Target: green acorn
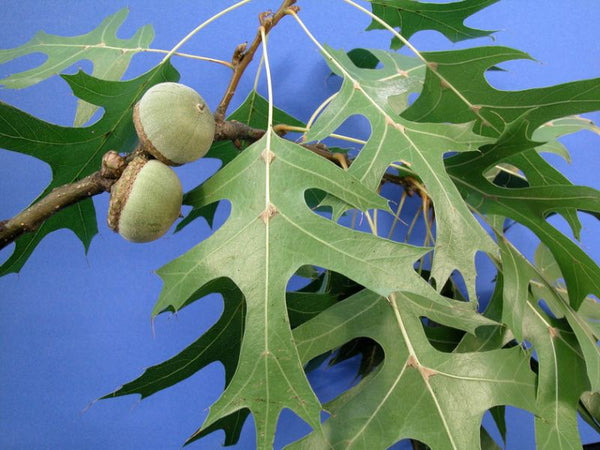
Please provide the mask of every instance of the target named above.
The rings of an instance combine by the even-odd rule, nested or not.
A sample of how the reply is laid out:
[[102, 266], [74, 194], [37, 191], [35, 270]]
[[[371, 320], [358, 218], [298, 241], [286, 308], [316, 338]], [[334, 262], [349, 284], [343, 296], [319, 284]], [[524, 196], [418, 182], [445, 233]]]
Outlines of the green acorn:
[[135, 127], [144, 150], [166, 164], [176, 166], [199, 159], [207, 153], [213, 141], [215, 132], [215, 121], [213, 115], [202, 97], [193, 89], [182, 84], [170, 82], [164, 82], [150, 88], [135, 106], [133, 115]]
[[130, 162], [117, 182], [112, 186], [108, 216], [108, 226], [126, 239], [133, 242], [147, 242], [155, 240], [165, 234], [180, 214], [183, 194], [180, 180], [173, 170], [158, 160], [149, 160], [145, 157], [137, 156]]

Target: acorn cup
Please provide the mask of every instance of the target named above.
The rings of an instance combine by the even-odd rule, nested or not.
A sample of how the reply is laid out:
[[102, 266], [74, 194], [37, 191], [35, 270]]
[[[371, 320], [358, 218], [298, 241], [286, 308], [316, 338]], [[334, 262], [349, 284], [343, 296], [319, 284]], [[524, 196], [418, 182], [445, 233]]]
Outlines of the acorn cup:
[[164, 235], [179, 216], [181, 210], [183, 194], [181, 182], [173, 170], [158, 160], [149, 160], [142, 156], [136, 156], [128, 165], [119, 179], [112, 187], [108, 215], [108, 226], [126, 239], [133, 242], [149, 242], [155, 240]]
[[144, 150], [167, 165], [177, 166], [199, 159], [207, 153], [213, 142], [215, 131], [215, 121], [213, 115], [202, 97], [193, 89], [182, 84], [170, 82], [165, 82], [153, 86], [146, 92], [135, 106], [133, 115], [135, 127], [141, 143]]

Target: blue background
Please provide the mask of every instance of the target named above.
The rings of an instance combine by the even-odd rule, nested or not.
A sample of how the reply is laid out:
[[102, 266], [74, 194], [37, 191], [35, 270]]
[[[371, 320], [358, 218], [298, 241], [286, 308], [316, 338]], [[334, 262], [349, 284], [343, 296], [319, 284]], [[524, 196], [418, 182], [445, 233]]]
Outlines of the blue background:
[[[153, 271], [211, 233], [205, 221], [197, 221], [182, 232], [145, 245], [128, 244], [105, 226], [108, 195], [95, 197], [100, 230], [86, 256], [80, 243], [69, 231], [59, 231], [44, 239], [20, 273], [0, 278], [0, 449], [81, 448], [158, 449], [177, 448], [202, 422], [210, 405], [223, 389], [223, 369], [216, 363], [189, 379], [140, 403], [134, 396], [98, 402], [84, 412], [89, 403], [142, 373], [145, 367], [163, 361], [187, 346], [216, 321], [223, 307], [215, 295], [190, 306], [176, 316], [160, 316], [151, 328], [150, 312], [162, 284]], [[490, 82], [500, 89], [523, 89], [600, 76], [599, 3], [594, 0], [580, 0], [572, 2], [504, 0], [469, 18], [467, 24], [479, 28], [504, 30], [495, 34], [495, 44], [511, 46], [528, 52], [538, 61], [516, 61], [501, 65], [509, 72], [491, 74]], [[101, 0], [86, 3], [79, 0], [1, 0], [0, 47], [9, 48], [23, 44], [38, 30], [65, 35], [86, 34], [105, 17], [128, 5], [132, 11], [118, 37], [130, 37], [138, 27], [151, 22], [157, 32], [152, 48], [168, 49], [201, 22], [232, 2], [213, 1]], [[338, 86], [317, 51], [290, 17], [275, 29], [269, 42], [276, 104], [304, 121]], [[371, 20], [340, 1], [299, 0], [302, 17], [320, 41], [337, 48], [372, 47], [388, 48], [390, 36], [386, 31], [363, 31]], [[50, 181], [50, 169], [40, 161], [12, 152], [0, 152], [0, 219], [12, 216], [27, 206]], [[182, 51], [229, 60], [233, 46], [254, 37], [258, 12], [280, 5], [277, 0], [257, 0], [212, 24], [186, 45]], [[1, 99], [45, 120], [64, 125], [71, 125], [76, 101], [61, 78], [55, 77], [22, 91], [0, 90]], [[562, 139], [572, 152], [574, 162], [569, 166], [558, 158], [551, 158], [576, 183], [599, 187], [600, 152], [598, 136], [585, 132]], [[214, 109], [230, 75], [222, 66], [178, 58], [173, 61], [182, 75], [182, 82], [197, 88]], [[331, 398], [337, 390], [347, 388], [353, 379], [348, 365], [312, 373], [311, 380], [321, 398]], [[508, 449], [534, 449], [531, 415], [512, 409], [509, 418]], [[454, 45], [435, 32], [418, 33], [412, 42], [422, 51], [492, 44], [490, 38]], [[282, 415], [275, 445], [279, 448], [308, 432], [307, 426], [286, 411]], [[177, 169], [186, 190], [192, 188], [217, 167], [211, 161], [202, 161]], [[583, 246], [598, 262], [600, 249], [593, 220], [584, 218]], [[141, 74], [161, 60], [161, 55], [143, 54], [135, 57], [126, 79]], [[0, 67], [1, 77], [44, 61], [44, 56], [32, 55]], [[243, 79], [230, 111], [241, 102], [254, 82], [255, 61]], [[219, 448], [224, 436], [219, 431], [192, 446], [196, 448]], [[254, 448], [254, 429], [249, 420], [237, 448]], [[586, 424], [581, 426], [585, 443], [600, 439]], [[520, 244], [531, 240], [530, 233], [515, 233], [510, 237]], [[0, 262], [7, 258], [13, 246], [0, 252]], [[90, 69], [90, 63], [84, 62], [69, 70]], [[598, 113], [588, 116], [600, 122]], [[264, 78], [259, 90], [265, 94]]]

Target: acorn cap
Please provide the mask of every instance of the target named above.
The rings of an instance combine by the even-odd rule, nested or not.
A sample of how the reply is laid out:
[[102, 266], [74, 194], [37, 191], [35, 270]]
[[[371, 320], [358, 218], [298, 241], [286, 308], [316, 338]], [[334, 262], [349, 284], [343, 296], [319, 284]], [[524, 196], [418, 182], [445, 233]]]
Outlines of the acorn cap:
[[199, 159], [207, 153], [213, 141], [215, 132], [215, 121], [213, 115], [203, 99], [194, 89], [179, 83], [165, 82], [153, 86], [146, 92], [135, 106], [133, 117], [136, 130], [145, 150], [156, 158], [168, 165], [179, 165]]
[[180, 214], [183, 194], [180, 180], [173, 170], [158, 160], [149, 160], [143, 157], [136, 157], [128, 165], [119, 179], [112, 187], [108, 216], [108, 226], [126, 239], [133, 242], [147, 242], [157, 239], [165, 234]]

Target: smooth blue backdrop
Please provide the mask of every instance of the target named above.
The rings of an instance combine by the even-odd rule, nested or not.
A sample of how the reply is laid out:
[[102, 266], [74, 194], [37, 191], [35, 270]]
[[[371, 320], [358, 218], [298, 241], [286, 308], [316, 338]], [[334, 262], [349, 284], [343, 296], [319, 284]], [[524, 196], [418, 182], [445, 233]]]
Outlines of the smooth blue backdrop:
[[[202, 422], [211, 403], [223, 389], [223, 370], [217, 363], [176, 386], [140, 402], [133, 396], [99, 402], [82, 412], [93, 400], [140, 374], [145, 367], [162, 361], [184, 348], [214, 323], [221, 311], [220, 298], [213, 296], [191, 306], [176, 316], [160, 316], [151, 329], [150, 312], [162, 284], [153, 271], [211, 233], [205, 222], [197, 221], [182, 232], [147, 245], [130, 245], [105, 227], [108, 196], [96, 197], [100, 231], [86, 256], [80, 243], [70, 232], [58, 231], [44, 240], [19, 274], [0, 278], [0, 449], [176, 449]], [[468, 20], [470, 26], [502, 30], [495, 34], [495, 43], [527, 51], [538, 60], [505, 63], [506, 72], [490, 75], [490, 81], [500, 89], [523, 89], [600, 76], [598, 28], [600, 5], [596, 0], [580, 0], [573, 2], [503, 0]], [[119, 37], [129, 37], [142, 24], [152, 23], [157, 33], [153, 48], [168, 49], [195, 26], [233, 1], [97, 0], [89, 3], [76, 0], [3, 0], [0, 21], [0, 48], [12, 48], [29, 40], [37, 30], [66, 35], [87, 33], [106, 16], [127, 5], [131, 11]], [[273, 72], [275, 102], [304, 121], [337, 86], [317, 51], [291, 18], [285, 19], [273, 33], [269, 43]], [[299, 0], [304, 20], [320, 40], [337, 48], [388, 47], [389, 33], [381, 31], [363, 32], [370, 20], [341, 1]], [[0, 218], [8, 218], [27, 206], [48, 183], [51, 173], [45, 164], [23, 155], [0, 151]], [[254, 37], [258, 12], [279, 6], [278, 0], [257, 0], [212, 24], [181, 50], [229, 60], [233, 46]], [[0, 99], [56, 124], [71, 125], [76, 101], [61, 78], [55, 77], [24, 91], [0, 90]], [[600, 187], [597, 175], [599, 167], [598, 137], [586, 132], [563, 139], [572, 151], [574, 163], [570, 166], [556, 158], [551, 159], [577, 183]], [[185, 83], [198, 89], [214, 109], [230, 74], [224, 67], [180, 58], [173, 60]], [[312, 373], [311, 380], [318, 394], [326, 400], [352, 382], [351, 372], [346, 366]], [[511, 409], [508, 449], [529, 449], [534, 447], [531, 415]], [[415, 35], [414, 44], [421, 50], [437, 50], [493, 43], [489, 38], [453, 45], [437, 33], [426, 32]], [[282, 416], [276, 440], [277, 449], [308, 432], [307, 426], [286, 411]], [[193, 187], [217, 167], [211, 162], [202, 161], [177, 169], [186, 190]], [[598, 261], [600, 250], [594, 222], [584, 217], [583, 245]], [[159, 55], [146, 54], [135, 57], [126, 79], [141, 74], [161, 59]], [[0, 67], [0, 77], [44, 60], [38, 54]], [[244, 78], [232, 106], [239, 104], [253, 84], [255, 62]], [[237, 449], [254, 448], [254, 430], [249, 420]], [[219, 448], [224, 436], [217, 432], [191, 448]], [[515, 231], [510, 238], [525, 244], [532, 239], [529, 233]], [[600, 440], [589, 427], [582, 425], [585, 442]], [[91, 69], [86, 61], [69, 70]], [[0, 252], [0, 262], [7, 258], [12, 247]], [[479, 280], [483, 291], [490, 278]], [[263, 78], [259, 90], [266, 92]], [[589, 115], [598, 122], [599, 114]]]

